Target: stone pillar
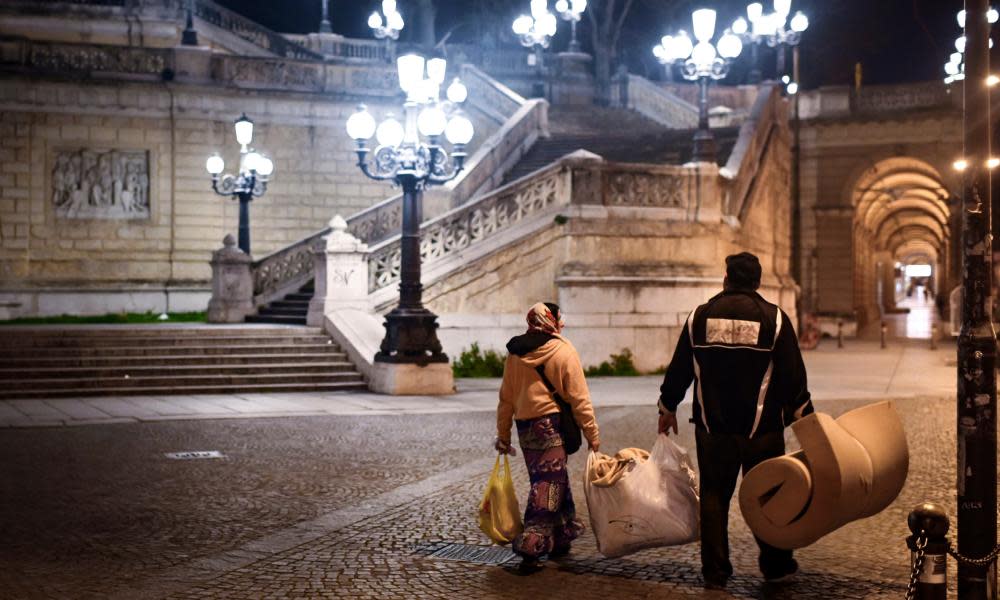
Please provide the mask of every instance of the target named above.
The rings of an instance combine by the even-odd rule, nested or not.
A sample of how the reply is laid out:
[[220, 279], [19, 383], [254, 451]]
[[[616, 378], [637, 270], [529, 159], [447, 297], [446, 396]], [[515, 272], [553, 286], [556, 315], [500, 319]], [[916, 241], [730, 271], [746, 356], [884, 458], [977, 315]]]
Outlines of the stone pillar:
[[366, 311], [370, 310], [368, 298], [368, 282], [367, 245], [347, 232], [347, 222], [338, 214], [329, 222], [332, 232], [314, 246], [315, 274], [315, 293], [310, 303], [307, 318], [307, 325], [322, 327], [324, 323], [324, 316], [329, 312], [340, 309], [357, 309]]
[[253, 303], [253, 279], [251, 271], [251, 257], [237, 248], [235, 238], [228, 233], [223, 240], [223, 248], [213, 252], [211, 263], [212, 273], [212, 296], [208, 306], [207, 319], [209, 323], [229, 323], [242, 322], [248, 314], [252, 314], [255, 310]]

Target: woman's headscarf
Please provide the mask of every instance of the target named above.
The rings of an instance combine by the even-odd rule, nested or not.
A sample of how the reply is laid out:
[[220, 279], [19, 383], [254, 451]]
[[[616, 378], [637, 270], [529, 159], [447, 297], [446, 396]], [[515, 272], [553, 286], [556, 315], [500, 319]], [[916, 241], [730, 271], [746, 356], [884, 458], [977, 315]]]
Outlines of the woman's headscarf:
[[527, 315], [527, 322], [529, 331], [537, 331], [552, 334], [559, 334], [565, 325], [561, 312], [557, 304], [539, 302], [532, 306]]

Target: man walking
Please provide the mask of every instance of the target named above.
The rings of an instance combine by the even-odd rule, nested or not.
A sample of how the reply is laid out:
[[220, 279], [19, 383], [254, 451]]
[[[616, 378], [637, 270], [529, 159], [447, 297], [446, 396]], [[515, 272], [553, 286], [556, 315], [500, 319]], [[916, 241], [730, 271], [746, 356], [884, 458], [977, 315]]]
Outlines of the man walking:
[[[813, 411], [804, 364], [789, 317], [777, 306], [766, 301], [756, 292], [761, 280], [761, 267], [757, 256], [745, 252], [727, 257], [723, 291], [693, 311], [688, 318], [661, 387], [658, 431], [668, 435], [671, 428], [677, 433], [676, 410], [691, 383], [695, 383], [693, 412], [700, 477], [701, 559], [706, 589], [723, 589], [733, 570], [729, 557], [728, 532], [728, 510], [741, 467], [744, 474], [761, 461], [784, 454], [783, 427]], [[775, 548], [757, 539], [760, 550], [758, 566], [767, 581], [778, 581], [796, 573], [799, 568], [790, 551]]]

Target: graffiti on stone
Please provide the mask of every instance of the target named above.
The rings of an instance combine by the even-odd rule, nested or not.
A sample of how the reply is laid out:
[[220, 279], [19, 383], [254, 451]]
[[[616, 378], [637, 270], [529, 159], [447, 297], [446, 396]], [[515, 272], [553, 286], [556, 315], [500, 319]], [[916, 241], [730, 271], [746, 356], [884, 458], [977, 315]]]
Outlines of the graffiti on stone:
[[57, 153], [52, 171], [52, 203], [57, 217], [73, 219], [148, 219], [150, 215], [148, 155], [146, 151], [99, 150], [84, 149]]

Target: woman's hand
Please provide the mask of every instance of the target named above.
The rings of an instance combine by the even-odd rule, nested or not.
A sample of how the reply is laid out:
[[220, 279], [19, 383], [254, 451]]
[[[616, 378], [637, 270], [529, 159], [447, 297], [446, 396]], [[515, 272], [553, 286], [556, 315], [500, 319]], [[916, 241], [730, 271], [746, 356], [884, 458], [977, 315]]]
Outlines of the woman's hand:
[[594, 452], [598, 452], [600, 447], [600, 443], [599, 439], [598, 441], [590, 442], [588, 439], [588, 446], [590, 451]]
[[495, 446], [494, 446], [498, 453], [503, 454], [508, 454], [512, 456], [516, 456], [516, 451], [509, 442], [505, 442], [496, 437]]

